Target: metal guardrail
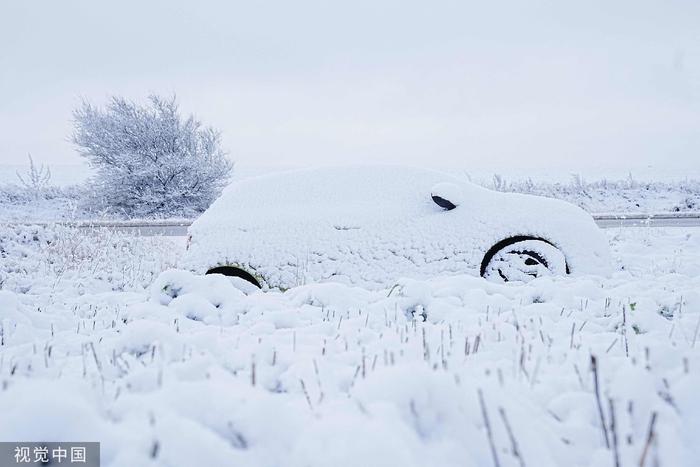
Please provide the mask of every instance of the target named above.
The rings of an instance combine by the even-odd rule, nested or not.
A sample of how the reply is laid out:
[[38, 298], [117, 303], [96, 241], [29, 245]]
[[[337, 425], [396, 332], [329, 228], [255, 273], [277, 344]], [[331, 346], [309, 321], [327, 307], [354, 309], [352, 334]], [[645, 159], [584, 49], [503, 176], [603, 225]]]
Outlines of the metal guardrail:
[[695, 227], [700, 226], [700, 213], [658, 213], [645, 215], [635, 214], [598, 214], [593, 216], [597, 224], [601, 228], [634, 227]]
[[[0, 225], [59, 225], [68, 227], [89, 229], [100, 228], [107, 228], [125, 232], [132, 232], [141, 235], [184, 236], [193, 220], [189, 219], [143, 220], [130, 220], [122, 221], [101, 219], [99, 220], [65, 221], [47, 222], [0, 222]], [[695, 213], [656, 213], [652, 214], [608, 213], [594, 214], [593, 217], [597, 224], [602, 228], [631, 227], [685, 227], [700, 226], [700, 212]]]
[[55, 221], [25, 222], [0, 222], [0, 225], [60, 225], [68, 227], [84, 228], [97, 227], [123, 227], [127, 228], [150, 227], [189, 227], [192, 223], [194, 219], [175, 219], [153, 220], [107, 220], [102, 219], [98, 220]]
[[634, 213], [614, 213], [592, 214], [594, 220], [618, 220], [622, 219], [635, 220], [675, 219], [700, 219], [700, 212], [671, 212], [667, 213], [640, 214]]

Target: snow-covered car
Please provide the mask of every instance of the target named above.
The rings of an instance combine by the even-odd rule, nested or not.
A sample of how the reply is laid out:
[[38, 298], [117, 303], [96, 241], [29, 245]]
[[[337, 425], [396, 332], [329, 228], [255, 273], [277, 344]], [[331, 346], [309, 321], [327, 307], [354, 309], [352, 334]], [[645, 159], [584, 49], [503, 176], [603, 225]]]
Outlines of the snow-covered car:
[[389, 287], [399, 278], [425, 278], [439, 275], [472, 274], [500, 281], [527, 281], [543, 275], [586, 274], [606, 274], [610, 269], [609, 245], [590, 215], [574, 205], [558, 200], [526, 195], [491, 191], [449, 174], [418, 168], [383, 166], [320, 168], [281, 172], [235, 182], [190, 226], [187, 251], [180, 266], [201, 273], [217, 273], [241, 278], [263, 289], [284, 289], [312, 282], [339, 282], [373, 288]]

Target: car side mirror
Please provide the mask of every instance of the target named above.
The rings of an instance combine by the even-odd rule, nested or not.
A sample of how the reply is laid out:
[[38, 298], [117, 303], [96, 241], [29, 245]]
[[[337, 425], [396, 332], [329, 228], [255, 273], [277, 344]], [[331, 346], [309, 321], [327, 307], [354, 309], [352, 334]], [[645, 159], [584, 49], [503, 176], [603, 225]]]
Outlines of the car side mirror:
[[442, 208], [449, 211], [454, 209], [462, 203], [463, 195], [461, 188], [456, 184], [448, 182], [442, 182], [444, 183], [439, 183], [433, 186], [431, 190], [431, 197], [434, 203]]

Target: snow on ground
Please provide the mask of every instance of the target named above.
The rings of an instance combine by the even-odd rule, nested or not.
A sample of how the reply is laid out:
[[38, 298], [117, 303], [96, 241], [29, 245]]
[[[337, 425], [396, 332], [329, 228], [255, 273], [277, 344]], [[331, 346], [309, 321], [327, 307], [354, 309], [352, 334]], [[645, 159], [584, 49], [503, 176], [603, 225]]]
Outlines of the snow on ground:
[[[501, 466], [591, 466], [636, 465], [697, 466], [700, 462], [700, 405], [696, 396], [700, 381], [700, 229], [631, 228], [607, 231], [618, 266], [612, 277], [543, 278], [526, 285], [500, 285], [470, 276], [440, 277], [424, 281], [398, 280], [390, 290], [371, 291], [335, 284], [306, 285], [281, 292], [242, 291], [222, 276], [197, 276], [172, 268], [184, 246], [178, 239], [132, 238], [110, 233], [4, 227], [0, 232], [0, 440], [100, 440], [103, 466], [179, 465], [404, 466], [492, 466], [496, 456]], [[599, 398], [590, 356], [596, 356]]]

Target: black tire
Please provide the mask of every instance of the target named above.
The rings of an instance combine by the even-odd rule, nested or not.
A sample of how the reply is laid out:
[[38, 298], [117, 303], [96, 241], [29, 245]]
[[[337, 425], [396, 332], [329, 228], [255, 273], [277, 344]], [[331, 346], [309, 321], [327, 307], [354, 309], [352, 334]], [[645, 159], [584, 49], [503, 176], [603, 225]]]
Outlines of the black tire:
[[520, 236], [505, 240], [493, 246], [485, 256], [481, 266], [481, 277], [500, 282], [528, 282], [536, 278], [551, 275], [566, 275], [569, 271], [564, 254], [553, 244], [543, 239]]

